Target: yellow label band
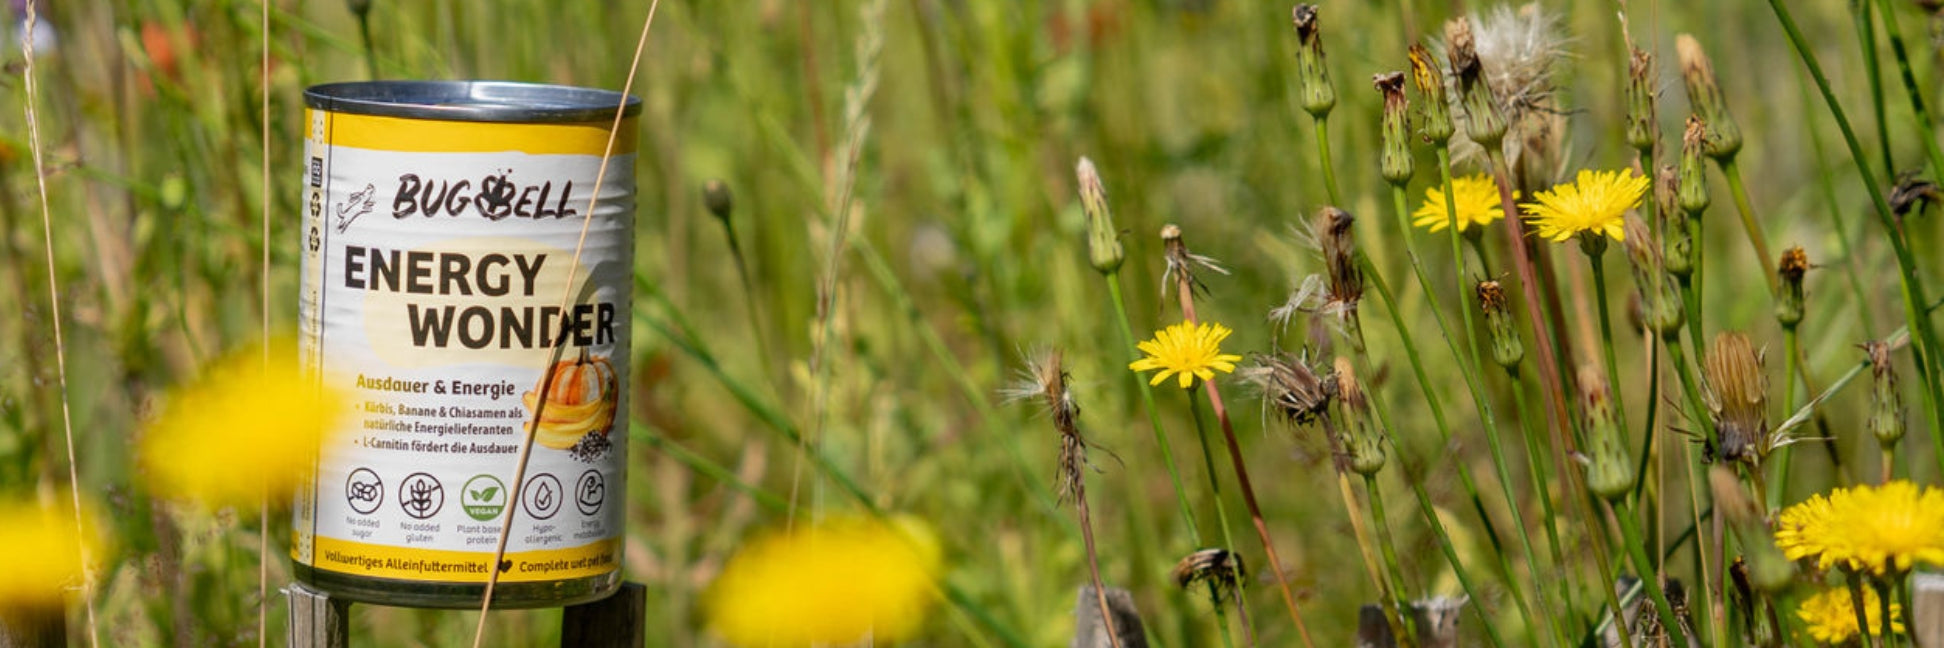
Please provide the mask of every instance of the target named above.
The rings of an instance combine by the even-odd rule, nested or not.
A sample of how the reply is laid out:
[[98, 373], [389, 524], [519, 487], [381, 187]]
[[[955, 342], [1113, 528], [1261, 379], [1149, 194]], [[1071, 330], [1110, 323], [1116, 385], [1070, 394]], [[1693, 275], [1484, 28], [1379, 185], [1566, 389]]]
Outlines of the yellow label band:
[[[515, 151], [531, 154], [556, 154], [601, 155], [607, 148], [612, 120], [572, 123], [511, 123], [448, 121], [342, 113], [327, 113], [329, 117], [328, 131], [324, 136], [330, 145], [374, 150], [419, 152], [470, 153]], [[613, 155], [633, 153], [636, 149], [636, 117], [625, 117], [619, 130], [626, 135], [615, 139]], [[307, 109], [307, 114], [318, 111]]]
[[[425, 582], [484, 583], [488, 580], [492, 553], [384, 546], [317, 536], [312, 568], [354, 575]], [[619, 539], [608, 539], [570, 548], [507, 553], [501, 564], [503, 568], [499, 581], [504, 583], [566, 580], [610, 573], [619, 568]]]

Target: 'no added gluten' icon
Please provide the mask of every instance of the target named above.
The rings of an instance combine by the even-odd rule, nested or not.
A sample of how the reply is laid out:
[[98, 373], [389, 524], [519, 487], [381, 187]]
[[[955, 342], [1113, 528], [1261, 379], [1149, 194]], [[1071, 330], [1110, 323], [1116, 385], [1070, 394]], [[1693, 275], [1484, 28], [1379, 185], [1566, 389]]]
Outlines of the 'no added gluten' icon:
[[350, 508], [360, 514], [370, 514], [379, 508], [383, 500], [383, 484], [377, 474], [368, 468], [357, 468], [347, 477], [345, 497]]
[[406, 514], [416, 519], [428, 519], [441, 510], [445, 499], [443, 488], [437, 479], [426, 473], [421, 472], [409, 475], [400, 485], [399, 494], [400, 505]]

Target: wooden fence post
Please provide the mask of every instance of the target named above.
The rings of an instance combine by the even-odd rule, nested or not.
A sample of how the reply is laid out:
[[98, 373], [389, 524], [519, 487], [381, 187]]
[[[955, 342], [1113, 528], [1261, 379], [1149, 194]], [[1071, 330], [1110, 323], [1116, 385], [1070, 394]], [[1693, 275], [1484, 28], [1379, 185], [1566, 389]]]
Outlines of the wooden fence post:
[[564, 648], [639, 648], [645, 644], [645, 618], [646, 590], [642, 584], [626, 581], [615, 593], [601, 600], [567, 607], [564, 611], [560, 646]]
[[311, 589], [301, 583], [293, 583], [283, 589], [289, 604], [288, 635], [290, 648], [349, 648], [349, 601], [331, 597], [326, 593]]

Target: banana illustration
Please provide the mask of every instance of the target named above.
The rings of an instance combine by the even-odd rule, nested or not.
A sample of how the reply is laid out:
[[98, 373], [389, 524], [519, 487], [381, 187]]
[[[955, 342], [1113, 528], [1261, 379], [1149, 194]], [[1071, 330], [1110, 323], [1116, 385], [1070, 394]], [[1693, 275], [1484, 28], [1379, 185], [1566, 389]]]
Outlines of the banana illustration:
[[539, 411], [540, 416], [534, 432], [536, 442], [546, 447], [564, 450], [572, 447], [583, 438], [592, 433], [610, 434], [616, 411], [618, 382], [612, 363], [605, 357], [591, 357], [584, 348], [578, 358], [557, 363], [548, 373], [552, 381], [545, 406], [541, 407], [539, 389], [525, 392], [521, 399], [529, 412]]

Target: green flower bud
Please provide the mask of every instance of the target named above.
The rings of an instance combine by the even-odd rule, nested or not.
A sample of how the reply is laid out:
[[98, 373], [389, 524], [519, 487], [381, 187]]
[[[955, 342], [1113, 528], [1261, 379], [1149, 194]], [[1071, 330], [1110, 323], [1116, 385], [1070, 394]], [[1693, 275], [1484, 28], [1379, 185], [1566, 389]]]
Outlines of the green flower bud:
[[1585, 458], [1588, 488], [1595, 494], [1611, 501], [1617, 501], [1627, 496], [1635, 485], [1637, 477], [1634, 463], [1629, 456], [1624, 432], [1621, 428], [1604, 378], [1595, 370], [1590, 367], [1582, 371], [1579, 381], [1582, 412], [1587, 431], [1588, 454]]
[[1339, 356], [1335, 361], [1335, 373], [1338, 401], [1342, 406], [1345, 428], [1342, 451], [1347, 456], [1348, 468], [1361, 475], [1373, 475], [1382, 469], [1388, 460], [1383, 445], [1383, 436], [1378, 430], [1367, 399], [1355, 375], [1353, 366], [1347, 358]]
[[1408, 105], [1403, 91], [1404, 75], [1400, 72], [1392, 72], [1373, 76], [1373, 85], [1383, 94], [1383, 108], [1381, 130], [1380, 172], [1387, 181], [1394, 185], [1402, 186], [1409, 181], [1414, 172], [1414, 161], [1410, 152], [1408, 113]]
[[1665, 275], [1659, 249], [1654, 246], [1647, 228], [1638, 218], [1628, 218], [1625, 224], [1626, 234], [1623, 244], [1627, 252], [1634, 282], [1638, 290], [1642, 324], [1663, 337], [1674, 336], [1684, 321], [1681, 299], [1676, 287], [1676, 279]]
[[733, 211], [733, 197], [731, 191], [724, 181], [717, 179], [711, 179], [704, 184], [703, 191], [704, 204], [713, 217], [725, 222], [729, 220]]
[[1691, 275], [1693, 267], [1692, 233], [1690, 219], [1681, 215], [1678, 202], [1680, 179], [1676, 168], [1670, 164], [1664, 164], [1658, 170], [1655, 187], [1655, 199], [1659, 215], [1663, 216], [1662, 251], [1664, 269], [1669, 275], [1684, 279]]
[[1077, 166], [1077, 174], [1083, 206], [1087, 219], [1089, 258], [1090, 264], [1098, 271], [1104, 274], [1110, 274], [1117, 271], [1124, 259], [1124, 249], [1119, 239], [1120, 233], [1115, 226], [1107, 201], [1106, 192], [1093, 163], [1088, 158], [1082, 157]]
[[1441, 145], [1447, 143], [1454, 133], [1454, 129], [1442, 69], [1426, 47], [1414, 43], [1408, 50], [1412, 82], [1421, 99], [1418, 105], [1423, 136], [1430, 142]]
[[1872, 341], [1862, 345], [1871, 364], [1873, 381], [1871, 407], [1867, 427], [1884, 448], [1894, 447], [1905, 434], [1904, 409], [1897, 383], [1897, 378], [1890, 356], [1889, 344], [1881, 341]]
[[1699, 217], [1710, 205], [1705, 174], [1705, 162], [1706, 146], [1704, 140], [1707, 128], [1702, 117], [1696, 115], [1689, 118], [1683, 136], [1683, 147], [1679, 170], [1679, 189], [1678, 198], [1680, 207], [1692, 217]]
[[1475, 49], [1474, 37], [1468, 19], [1459, 18], [1444, 23], [1452, 72], [1457, 76], [1460, 97], [1464, 110], [1466, 133], [1469, 138], [1489, 150], [1500, 146], [1507, 129], [1507, 124], [1486, 79]]
[[1653, 56], [1648, 52], [1634, 47], [1629, 61], [1627, 94], [1628, 106], [1626, 133], [1629, 143], [1637, 150], [1650, 151], [1658, 138], [1656, 111]]
[[1309, 4], [1299, 4], [1292, 9], [1292, 20], [1299, 41], [1296, 54], [1299, 88], [1304, 109], [1313, 116], [1320, 119], [1328, 115], [1337, 100], [1328, 73], [1323, 46], [1321, 42], [1317, 7]]
[[1786, 249], [1778, 264], [1778, 276], [1780, 280], [1775, 308], [1778, 321], [1786, 329], [1793, 329], [1803, 320], [1805, 298], [1803, 280], [1809, 266], [1805, 251], [1799, 246]]
[[1702, 117], [1707, 127], [1705, 137], [1707, 155], [1722, 160], [1731, 160], [1742, 147], [1742, 136], [1736, 123], [1727, 110], [1724, 96], [1717, 84], [1711, 61], [1693, 36], [1686, 34], [1678, 34], [1676, 44], [1688, 97], [1695, 113]]
[[1516, 321], [1507, 302], [1505, 293], [1500, 283], [1493, 280], [1484, 280], [1476, 285], [1475, 291], [1489, 331], [1493, 359], [1508, 371], [1515, 371], [1523, 357], [1523, 345], [1517, 329]]

